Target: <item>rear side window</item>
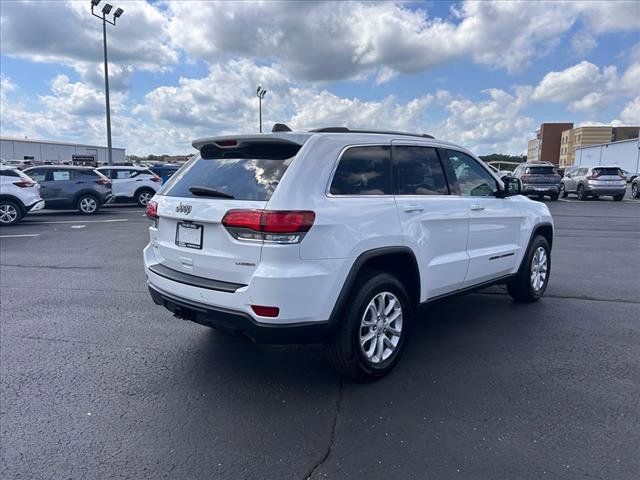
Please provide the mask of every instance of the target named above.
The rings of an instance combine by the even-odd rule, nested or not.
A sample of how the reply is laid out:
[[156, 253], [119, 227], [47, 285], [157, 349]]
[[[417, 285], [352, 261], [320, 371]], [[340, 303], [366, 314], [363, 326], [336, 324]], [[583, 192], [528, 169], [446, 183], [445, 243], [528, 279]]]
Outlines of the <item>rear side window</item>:
[[51, 176], [51, 180], [56, 181], [67, 181], [71, 180], [71, 172], [68, 170], [51, 170], [50, 172]]
[[47, 170], [43, 169], [33, 169], [26, 172], [26, 173], [29, 177], [35, 181], [40, 182], [42, 182], [46, 180], [47, 174]]
[[98, 178], [100, 174], [94, 171], [90, 170], [74, 170], [73, 173], [73, 178], [76, 179], [94, 179]]
[[[171, 176], [161, 194], [174, 197], [198, 197], [202, 196], [192, 192], [199, 191], [196, 187], [208, 197], [215, 198], [215, 195], [206, 195], [206, 191], [214, 191], [238, 200], [249, 200], [266, 201], [270, 199], [285, 172], [295, 157], [297, 150], [293, 151], [289, 148], [286, 159], [272, 148], [261, 151], [255, 148], [249, 152], [235, 151], [227, 151], [220, 153], [214, 151], [205, 152], [208, 157], [224, 156], [226, 158], [204, 158], [198, 155], [191, 159], [179, 173]], [[251, 154], [251, 158], [241, 158], [246, 154]]]
[[343, 152], [331, 184], [330, 191], [331, 195], [377, 195], [392, 194], [392, 182], [390, 150], [390, 146], [363, 146], [349, 148]]
[[443, 169], [435, 149], [430, 147], [410, 146], [393, 146], [393, 156], [394, 160], [397, 164], [398, 190], [398, 195], [445, 195], [449, 194]]
[[138, 171], [132, 170], [118, 170], [114, 169], [113, 171], [112, 169], [112, 177], [110, 178], [117, 179], [127, 179], [132, 178], [138, 175], [139, 173]]

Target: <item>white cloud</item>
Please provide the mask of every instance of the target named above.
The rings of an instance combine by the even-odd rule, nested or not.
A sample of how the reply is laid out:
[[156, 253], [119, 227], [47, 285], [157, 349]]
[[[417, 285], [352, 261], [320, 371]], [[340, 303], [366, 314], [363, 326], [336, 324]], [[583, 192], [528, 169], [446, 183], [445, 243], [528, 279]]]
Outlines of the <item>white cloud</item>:
[[637, 96], [627, 104], [624, 108], [620, 114], [620, 124], [625, 125], [631, 125], [635, 126], [640, 125], [640, 96]]
[[594, 49], [598, 44], [597, 40], [594, 37], [589, 31], [582, 30], [574, 34], [571, 38], [571, 48], [576, 55], [580, 57], [584, 56]]

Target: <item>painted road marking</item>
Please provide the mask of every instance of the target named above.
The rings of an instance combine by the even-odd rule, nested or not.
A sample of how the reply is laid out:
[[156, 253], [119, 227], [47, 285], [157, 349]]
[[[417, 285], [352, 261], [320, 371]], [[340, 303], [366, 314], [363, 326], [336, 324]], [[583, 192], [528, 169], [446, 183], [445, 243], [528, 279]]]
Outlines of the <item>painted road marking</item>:
[[36, 237], [41, 235], [39, 234], [17, 234], [13, 235], [0, 235], [0, 238], [13, 238], [32, 237]]
[[85, 225], [72, 225], [71, 228], [74, 229], [80, 229], [85, 228]]

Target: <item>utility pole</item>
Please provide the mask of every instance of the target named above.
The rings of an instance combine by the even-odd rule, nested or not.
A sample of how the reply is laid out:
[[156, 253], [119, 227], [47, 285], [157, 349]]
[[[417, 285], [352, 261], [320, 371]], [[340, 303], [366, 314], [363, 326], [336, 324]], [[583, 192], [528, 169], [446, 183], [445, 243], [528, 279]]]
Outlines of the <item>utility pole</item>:
[[106, 30], [106, 24], [108, 23], [114, 26], [116, 25], [116, 19], [120, 17], [124, 11], [122, 8], [117, 8], [113, 15], [113, 21], [108, 20], [106, 17], [114, 7], [106, 2], [101, 11], [102, 16], [95, 14], [94, 9], [100, 2], [100, 0], [91, 0], [91, 12], [93, 16], [102, 20], [103, 26], [103, 48], [104, 64], [105, 86], [106, 117], [107, 135], [108, 165], [113, 165], [112, 148], [111, 123], [110, 110], [109, 82], [108, 67], [107, 37]]
[[262, 88], [261, 86], [257, 86], [256, 94], [259, 99], [259, 132], [262, 133], [262, 100], [267, 92], [267, 90]]

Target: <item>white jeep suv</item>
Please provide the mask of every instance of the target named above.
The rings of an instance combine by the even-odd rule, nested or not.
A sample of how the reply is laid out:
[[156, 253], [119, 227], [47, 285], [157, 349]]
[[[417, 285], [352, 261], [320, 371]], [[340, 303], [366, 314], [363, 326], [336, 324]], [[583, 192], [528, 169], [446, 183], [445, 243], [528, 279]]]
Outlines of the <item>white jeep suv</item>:
[[121, 199], [134, 199], [139, 206], [146, 207], [147, 203], [155, 194], [160, 187], [162, 182], [161, 178], [145, 167], [123, 166], [104, 166], [96, 169], [97, 171], [111, 179], [114, 200]]
[[147, 206], [147, 214], [153, 221], [144, 257], [149, 290], [155, 303], [166, 307], [177, 316], [222, 330], [243, 333], [259, 343], [325, 342], [330, 360], [342, 373], [356, 380], [373, 380], [386, 374], [397, 362], [408, 339], [408, 329], [417, 306], [453, 294], [502, 282], [516, 301], [531, 302], [543, 296], [549, 280], [553, 222], [547, 206], [520, 195], [521, 181], [506, 176], [503, 182], [484, 162], [462, 147], [423, 135], [328, 128], [305, 132], [284, 131], [287, 126], [277, 125], [274, 133], [206, 138], [192, 143], [201, 152], [169, 180]]

